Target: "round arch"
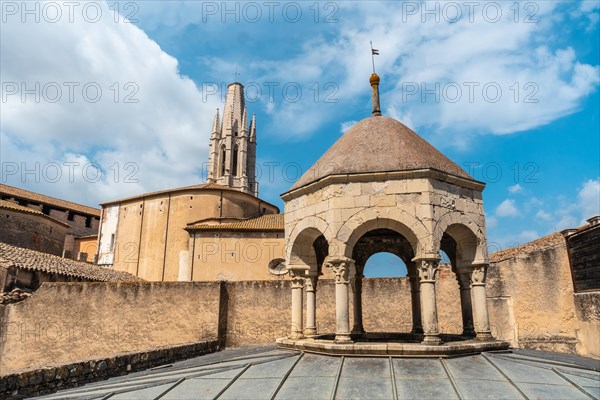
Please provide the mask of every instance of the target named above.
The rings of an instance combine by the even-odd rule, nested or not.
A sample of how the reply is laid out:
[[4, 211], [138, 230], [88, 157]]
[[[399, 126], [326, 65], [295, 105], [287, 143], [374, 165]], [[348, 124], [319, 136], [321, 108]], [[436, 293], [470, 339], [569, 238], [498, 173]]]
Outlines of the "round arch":
[[[339, 242], [344, 243], [343, 255], [347, 257], [352, 257], [355, 245], [364, 235], [371, 231], [378, 229], [385, 229], [393, 231], [397, 233], [406, 239], [410, 245], [414, 254], [419, 254], [419, 236], [408, 226], [414, 226], [411, 222], [416, 222], [416, 219], [412, 218], [405, 213], [403, 213], [404, 216], [403, 221], [387, 218], [381, 218], [379, 217], [366, 220], [362, 220], [358, 214], [346, 223], [338, 233], [338, 238]], [[357, 222], [356, 220], [363, 222], [351, 230], [349, 229]]]
[[[471, 218], [458, 212], [450, 211], [442, 216], [435, 225], [434, 232], [434, 244], [436, 253], [442, 250], [443, 246], [447, 248], [450, 242], [454, 242], [456, 247], [456, 260], [468, 264], [486, 262], [488, 258], [487, 242], [484, 227], [479, 225]], [[447, 254], [449, 252], [444, 249]]]

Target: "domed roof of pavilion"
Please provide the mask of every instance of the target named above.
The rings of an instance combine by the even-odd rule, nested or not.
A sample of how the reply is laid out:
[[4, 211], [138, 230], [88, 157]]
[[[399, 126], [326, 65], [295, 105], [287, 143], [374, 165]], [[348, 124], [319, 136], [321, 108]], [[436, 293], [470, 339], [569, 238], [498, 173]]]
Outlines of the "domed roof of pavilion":
[[472, 180], [471, 176], [408, 127], [395, 119], [378, 115], [363, 119], [350, 128], [289, 190], [294, 190], [320, 180], [331, 175], [336, 175], [416, 170], [423, 169], [433, 169], [464, 178]]

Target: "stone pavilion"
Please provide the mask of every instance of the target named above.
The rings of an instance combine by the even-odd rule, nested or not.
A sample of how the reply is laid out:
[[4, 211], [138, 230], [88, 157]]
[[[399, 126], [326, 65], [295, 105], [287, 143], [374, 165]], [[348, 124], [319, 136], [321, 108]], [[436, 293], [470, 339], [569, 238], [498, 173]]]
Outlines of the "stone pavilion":
[[[280, 345], [308, 349], [312, 346], [324, 351], [332, 344], [347, 345], [344, 351], [353, 352], [352, 343], [373, 342], [376, 335], [369, 335], [362, 326], [361, 285], [366, 260], [373, 254], [384, 251], [397, 255], [406, 264], [411, 284], [412, 316], [412, 330], [396, 337], [397, 352], [407, 352], [402, 343], [409, 342], [425, 347], [441, 344], [446, 341], [439, 328], [436, 295], [436, 283], [442, 251], [448, 255], [460, 287], [460, 301], [463, 329], [462, 335], [452, 339], [452, 343], [468, 342], [480, 347], [485, 343], [506, 348], [508, 343], [492, 340], [486, 301], [486, 275], [488, 260], [482, 193], [485, 184], [476, 180], [404, 124], [381, 114], [379, 98], [379, 77], [374, 73], [370, 78], [373, 107], [372, 115], [355, 124], [281, 197], [285, 203], [285, 234], [287, 245], [286, 263], [292, 279], [292, 317], [290, 337], [279, 340]], [[318, 280], [323, 274], [335, 277], [336, 321], [335, 335], [320, 331], [316, 312], [318, 300]], [[383, 352], [388, 354], [393, 346], [387, 346]]]

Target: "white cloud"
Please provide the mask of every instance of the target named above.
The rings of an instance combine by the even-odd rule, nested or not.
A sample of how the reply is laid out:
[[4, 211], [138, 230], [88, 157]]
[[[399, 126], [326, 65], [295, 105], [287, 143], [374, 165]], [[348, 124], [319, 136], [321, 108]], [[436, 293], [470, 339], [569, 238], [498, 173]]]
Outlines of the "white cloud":
[[[440, 135], [455, 135], [458, 131], [465, 137], [451, 142], [463, 146], [469, 135], [478, 133], [507, 134], [535, 128], [577, 111], [582, 100], [596, 89], [600, 82], [598, 65], [580, 64], [572, 47], [551, 48], [553, 33], [564, 14], [554, 1], [537, 3], [536, 23], [515, 22], [511, 3], [503, 3], [502, 19], [494, 23], [484, 20], [481, 8], [476, 9], [470, 23], [468, 9], [463, 7], [463, 19], [455, 23], [422, 22], [422, 13], [407, 15], [401, 2], [339, 2], [342, 17], [334, 27], [336, 34], [305, 40], [297, 56], [284, 60], [263, 60], [248, 67], [263, 77], [282, 82], [300, 82], [303, 88], [314, 82], [335, 82], [339, 90], [336, 97], [343, 100], [344, 107], [358, 99], [365, 99], [369, 91], [367, 84], [371, 66], [364, 55], [369, 53], [369, 41], [375, 37], [380, 54], [376, 59], [378, 73], [382, 78], [382, 106], [386, 113], [395, 117], [410, 117], [409, 126]], [[311, 101], [310, 96], [306, 96], [297, 104], [282, 103], [278, 107], [273, 124], [288, 130], [293, 135], [301, 137], [317, 133], [319, 125], [330, 122], [335, 114], [330, 106]], [[305, 124], [295, 124], [298, 109], [302, 110]], [[364, 117], [369, 115], [370, 105], [364, 102]], [[454, 101], [453, 91], [458, 88], [461, 95]], [[439, 96], [426, 94], [432, 88]]]
[[536, 214], [536, 218], [539, 220], [546, 221], [551, 221], [552, 219], [552, 218], [551, 214], [543, 210], [539, 210]]
[[524, 230], [526, 231], [522, 231], [518, 236], [518, 239], [524, 242], [528, 242], [536, 239], [540, 237], [540, 236], [536, 231], [532, 230]]
[[585, 220], [594, 216], [600, 215], [600, 178], [595, 180], [589, 180], [584, 183], [578, 194], [578, 203], [580, 214], [582, 218], [581, 224], [585, 223]]
[[523, 187], [519, 184], [518, 183], [514, 185], [509, 187], [508, 189], [509, 193], [513, 194], [521, 192], [523, 189]]
[[[19, 169], [39, 170], [24, 176], [3, 174], [3, 182], [47, 194], [89, 204], [150, 190], [199, 183], [198, 170], [206, 159], [211, 118], [219, 99], [203, 101], [202, 94], [190, 79], [179, 74], [177, 60], [167, 54], [141, 30], [132, 24], [113, 21], [113, 14], [105, 3], [97, 2], [102, 8], [102, 18], [94, 24], [76, 17], [73, 23], [62, 17], [59, 22], [22, 23], [18, 15], [2, 25], [2, 58], [1, 62], [3, 90], [8, 86], [20, 92], [10, 96], [5, 90], [2, 104], [1, 155], [4, 165], [16, 163]], [[44, 172], [52, 162], [60, 166], [62, 180], [48, 179]], [[105, 172], [96, 182], [89, 184], [90, 180], [96, 181], [96, 168], [84, 168], [94, 161]], [[23, 102], [21, 88], [38, 89], [39, 100], [29, 93]], [[97, 87], [102, 91], [96, 103], [92, 101]], [[138, 182], [122, 182], [131, 173]], [[54, 102], [57, 87], [61, 89], [62, 97]], [[69, 85], [74, 86], [73, 97], [69, 99]], [[73, 179], [68, 178], [69, 168], [73, 168]], [[82, 89], [88, 85], [87, 98]]]
[[519, 215], [519, 212], [516, 206], [516, 204], [514, 200], [510, 199], [506, 199], [497, 207], [496, 211], [496, 215], [499, 217], [511, 217]]

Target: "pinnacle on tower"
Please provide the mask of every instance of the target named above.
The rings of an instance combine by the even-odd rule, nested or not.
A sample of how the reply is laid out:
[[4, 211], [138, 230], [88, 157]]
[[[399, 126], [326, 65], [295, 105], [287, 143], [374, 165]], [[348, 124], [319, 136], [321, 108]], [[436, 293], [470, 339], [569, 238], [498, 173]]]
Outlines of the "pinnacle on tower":
[[213, 132], [211, 136], [208, 178], [208, 182], [217, 183], [255, 196], [259, 193], [255, 175], [256, 145], [255, 119], [254, 114], [249, 126], [247, 120], [247, 111], [244, 98], [244, 86], [240, 83], [236, 82], [228, 85], [223, 115], [220, 117], [218, 109], [213, 124]]

